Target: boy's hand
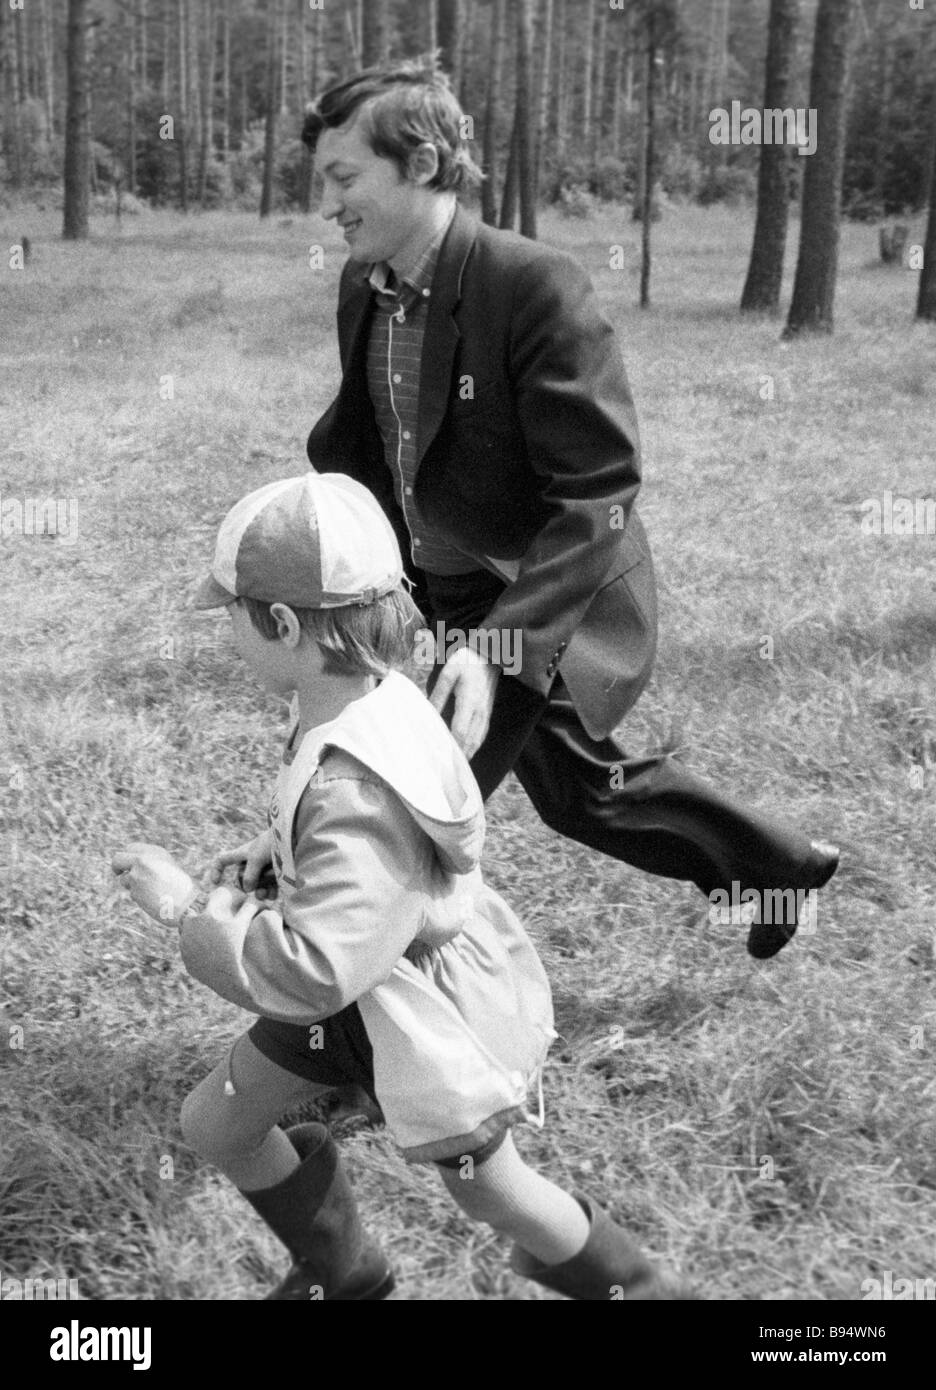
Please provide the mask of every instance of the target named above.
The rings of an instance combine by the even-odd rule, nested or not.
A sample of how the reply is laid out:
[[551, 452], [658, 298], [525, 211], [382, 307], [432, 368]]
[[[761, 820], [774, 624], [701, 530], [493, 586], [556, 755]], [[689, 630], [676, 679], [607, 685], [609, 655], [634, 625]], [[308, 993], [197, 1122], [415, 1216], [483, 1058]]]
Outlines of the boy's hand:
[[[219, 854], [212, 862], [210, 870], [210, 882], [215, 885], [220, 884], [226, 868], [231, 865], [240, 865], [239, 886], [247, 893], [256, 892], [272, 862], [272, 834], [269, 828], [256, 837], [230, 851]], [[275, 896], [275, 886], [266, 881], [258, 895]]]
[[135, 903], [154, 919], [161, 922], [178, 922], [185, 910], [197, 895], [197, 887], [190, 876], [164, 848], [146, 843], [136, 843], [113, 855], [111, 868], [119, 877], [121, 886], [127, 888]]

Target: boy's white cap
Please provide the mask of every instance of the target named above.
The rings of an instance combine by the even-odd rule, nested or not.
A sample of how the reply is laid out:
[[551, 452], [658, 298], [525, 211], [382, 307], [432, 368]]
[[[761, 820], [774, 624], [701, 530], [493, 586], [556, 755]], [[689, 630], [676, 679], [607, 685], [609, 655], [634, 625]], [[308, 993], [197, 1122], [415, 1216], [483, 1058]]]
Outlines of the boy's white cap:
[[394, 530], [371, 492], [346, 474], [309, 472], [304, 475], [271, 483], [248, 494], [231, 509], [221, 524], [210, 574], [201, 583], [195, 597], [195, 608], [205, 609], [227, 605], [237, 597], [249, 597], [269, 603], [281, 602], [297, 608], [326, 608], [369, 603], [400, 585], [404, 571]]

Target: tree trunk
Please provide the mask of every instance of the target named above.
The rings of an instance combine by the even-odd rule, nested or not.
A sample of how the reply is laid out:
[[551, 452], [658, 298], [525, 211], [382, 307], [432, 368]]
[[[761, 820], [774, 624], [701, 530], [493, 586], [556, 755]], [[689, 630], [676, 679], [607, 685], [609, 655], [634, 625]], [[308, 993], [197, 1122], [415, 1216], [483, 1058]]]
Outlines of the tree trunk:
[[536, 125], [534, 134], [535, 150], [534, 182], [537, 198], [539, 192], [543, 150], [546, 141], [549, 122], [549, 110], [552, 40], [553, 35], [554, 5], [553, 0], [544, 0], [545, 11], [542, 22], [542, 59], [539, 69], [537, 95]]
[[136, 168], [136, 105], [137, 93], [136, 70], [136, 15], [133, 9], [125, 12], [125, 22], [127, 29], [127, 122], [126, 185], [131, 194], [135, 192], [137, 175]]
[[459, 101], [463, 108], [467, 105], [474, 60], [475, 11], [477, 0], [463, 0], [462, 33], [460, 51], [458, 95]]
[[221, 155], [223, 162], [227, 163], [230, 150], [231, 112], [231, 65], [230, 42], [230, 19], [227, 4], [223, 2], [221, 8], [222, 30], [222, 98], [223, 118], [221, 136]]
[[556, 0], [558, 11], [555, 21], [558, 29], [558, 45], [556, 87], [556, 126], [555, 149], [557, 162], [561, 165], [564, 158], [567, 140], [567, 114], [568, 104], [567, 81], [567, 41], [566, 0]]
[[279, 86], [279, 115], [281, 119], [286, 118], [288, 107], [288, 59], [290, 32], [290, 13], [288, 0], [282, 0], [282, 12], [280, 16], [280, 63]]
[[647, 19], [645, 93], [644, 149], [641, 254], [640, 305], [641, 309], [649, 307], [650, 297], [652, 207], [655, 171], [655, 141], [654, 137], [657, 53], [656, 22], [655, 9], [651, 7]]
[[54, 134], [55, 124], [54, 81], [54, 49], [53, 20], [49, 10], [49, 0], [42, 0], [40, 13], [41, 23], [41, 45], [43, 79], [42, 83], [47, 125], [50, 138]]
[[279, 0], [271, 0], [269, 9], [266, 111], [263, 176], [261, 199], [259, 214], [262, 219], [272, 212], [276, 129], [279, 28]]
[[429, 53], [435, 52], [439, 45], [437, 0], [422, 0], [425, 7], [426, 17], [426, 48]]
[[614, 79], [612, 105], [612, 121], [611, 125], [612, 141], [611, 148], [615, 158], [620, 158], [622, 150], [622, 136], [621, 129], [623, 86], [627, 37], [625, 33], [623, 37], [619, 37], [619, 45], [614, 65]]
[[463, 36], [463, 7], [462, 0], [438, 0], [437, 21], [438, 45], [440, 49], [440, 63], [444, 70], [449, 73], [453, 89], [457, 91], [460, 85], [461, 71], [461, 55]]
[[503, 189], [499, 225], [501, 229], [512, 230], [516, 219], [519, 177], [518, 169], [519, 149], [519, 139], [516, 107], [515, 106], [512, 128], [511, 139]]
[[590, 119], [591, 139], [589, 155], [592, 165], [600, 155], [603, 135], [602, 122], [604, 100], [605, 76], [607, 55], [606, 48], [606, 32], [608, 9], [607, 4], [599, 6], [594, 56], [594, 71], [592, 81], [592, 110]]
[[356, 71], [361, 68], [361, 56], [359, 40], [359, 35], [352, 12], [349, 8], [345, 13], [345, 22], [347, 43], [350, 56], [352, 69]]
[[591, 0], [586, 0], [579, 18], [585, 29], [585, 41], [583, 57], [583, 85], [581, 115], [581, 148], [583, 153], [587, 155], [591, 148], [592, 84], [594, 56], [594, 15]]
[[[740, 307], [746, 311], [778, 312], [787, 232], [789, 196], [789, 148], [783, 144], [771, 144], [764, 142], [760, 152], [756, 221], [751, 255]], [[765, 76], [764, 108], [785, 110], [790, 99], [791, 71], [796, 55], [796, 36], [800, 0], [771, 0]]]
[[65, 138], [63, 239], [75, 240], [87, 238], [89, 230], [90, 103], [90, 92], [87, 56], [87, 0], [69, 0], [67, 43], [67, 97]]
[[505, 28], [505, 0], [494, 0], [491, 12], [490, 44], [488, 70], [488, 84], [482, 154], [485, 176], [481, 189], [481, 205], [483, 222], [494, 227], [497, 221], [496, 197], [497, 183], [497, 117], [499, 108]]
[[920, 276], [916, 314], [918, 319], [936, 322], [936, 100], [934, 100], [933, 123], [932, 156], [929, 180], [930, 188], [927, 230], [923, 250], [923, 265]]
[[178, 34], [178, 74], [179, 106], [175, 133], [179, 151], [179, 206], [181, 211], [188, 212], [188, 136], [186, 127], [188, 103], [187, 30], [187, 0], [177, 0]]
[[516, 115], [518, 151], [518, 171], [521, 235], [536, 239], [537, 192], [535, 178], [535, 161], [531, 115], [532, 15], [531, 10], [532, 0], [515, 0], [517, 8], [517, 70]]
[[205, 24], [203, 61], [200, 65], [200, 85], [201, 89], [200, 106], [202, 117], [199, 175], [199, 204], [204, 209], [207, 195], [208, 171], [213, 150], [214, 132], [213, 110], [214, 106], [216, 36], [215, 0], [202, 0], [205, 5]]
[[362, 64], [366, 68], [383, 63], [387, 59], [389, 48], [388, 20], [386, 0], [366, 0], [363, 8], [362, 47]]
[[802, 331], [833, 331], [833, 309], [837, 268], [842, 180], [846, 123], [846, 91], [850, 40], [857, 0], [819, 0], [811, 71], [809, 106], [818, 112], [819, 128], [816, 153], [808, 157], [803, 186], [800, 244], [793, 295], [784, 335], [788, 338]]

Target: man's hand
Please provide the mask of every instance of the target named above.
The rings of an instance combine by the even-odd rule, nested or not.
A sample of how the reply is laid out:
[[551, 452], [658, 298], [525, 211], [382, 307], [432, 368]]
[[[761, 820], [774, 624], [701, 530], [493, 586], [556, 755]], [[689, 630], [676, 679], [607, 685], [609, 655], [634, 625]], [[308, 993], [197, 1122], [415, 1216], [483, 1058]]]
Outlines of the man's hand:
[[[244, 891], [248, 893], [256, 891], [265, 870], [271, 866], [273, 857], [272, 850], [272, 833], [269, 828], [251, 840], [240, 845], [230, 851], [219, 854], [212, 862], [209, 874], [211, 883], [215, 885], [220, 884], [226, 868], [234, 864], [242, 866], [239, 882]], [[266, 889], [258, 891], [257, 896], [267, 896]]]
[[449, 698], [454, 695], [455, 709], [450, 732], [469, 761], [481, 746], [488, 732], [500, 671], [499, 667], [492, 664], [471, 648], [463, 647], [453, 652], [444, 664], [430, 697], [431, 703], [441, 715]]
[[131, 845], [113, 856], [111, 868], [118, 876], [122, 887], [126, 887], [135, 903], [158, 922], [178, 922], [185, 910], [197, 895], [197, 888], [192, 878], [165, 849], [159, 846], [140, 842]]

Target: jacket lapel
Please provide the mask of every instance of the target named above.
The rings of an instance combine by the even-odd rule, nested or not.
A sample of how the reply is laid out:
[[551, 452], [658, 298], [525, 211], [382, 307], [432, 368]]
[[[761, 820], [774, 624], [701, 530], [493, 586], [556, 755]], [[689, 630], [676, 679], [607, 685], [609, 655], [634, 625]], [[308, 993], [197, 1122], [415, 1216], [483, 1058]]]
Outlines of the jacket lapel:
[[344, 281], [341, 287], [337, 318], [340, 356], [343, 378], [345, 382], [351, 374], [351, 366], [358, 361], [366, 362], [366, 341], [372, 306], [372, 292], [361, 268], [355, 266], [344, 270]]
[[453, 362], [460, 334], [452, 315], [460, 299], [463, 268], [477, 236], [476, 222], [459, 205], [440, 251], [433, 280], [421, 357], [417, 443], [417, 470], [440, 427], [451, 400]]

